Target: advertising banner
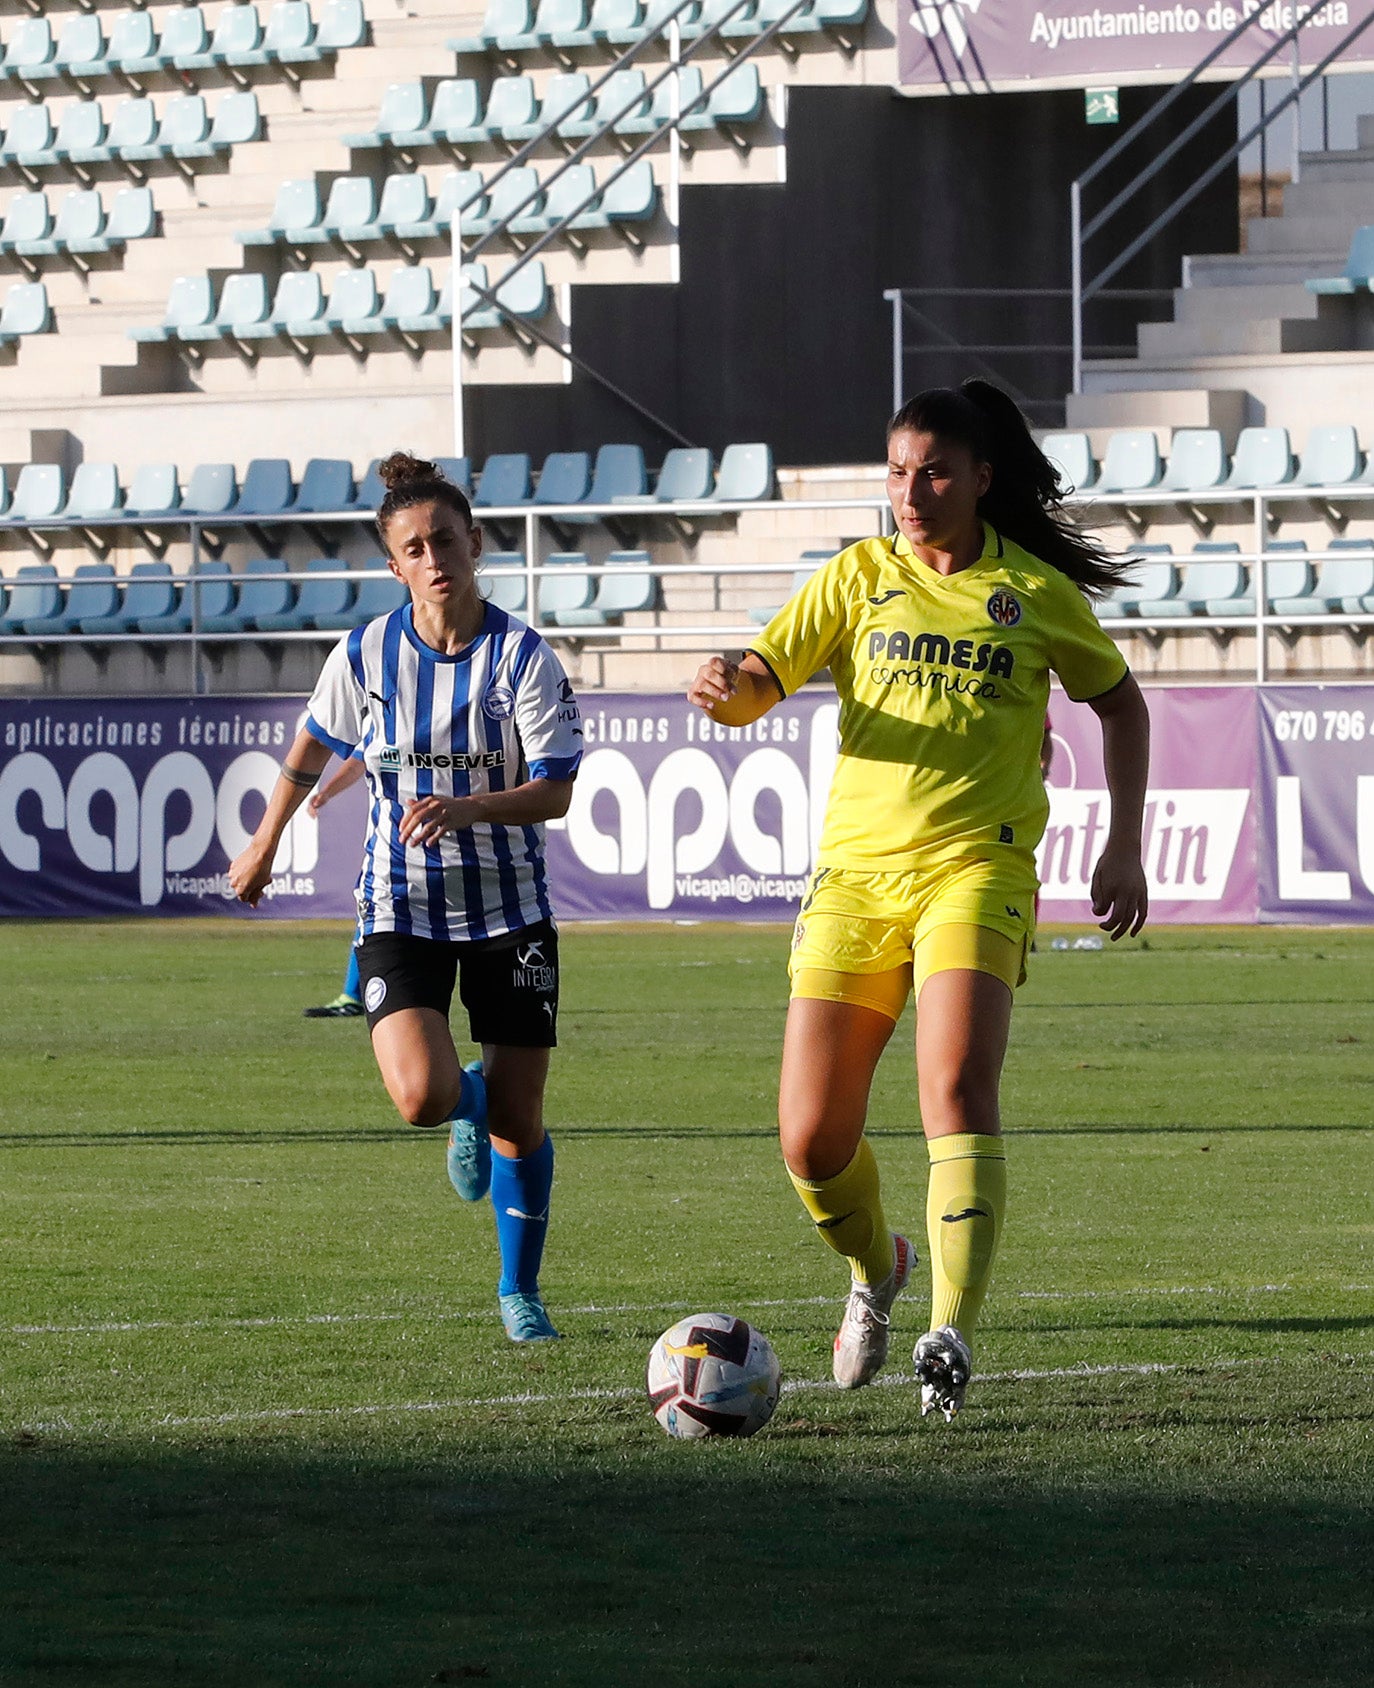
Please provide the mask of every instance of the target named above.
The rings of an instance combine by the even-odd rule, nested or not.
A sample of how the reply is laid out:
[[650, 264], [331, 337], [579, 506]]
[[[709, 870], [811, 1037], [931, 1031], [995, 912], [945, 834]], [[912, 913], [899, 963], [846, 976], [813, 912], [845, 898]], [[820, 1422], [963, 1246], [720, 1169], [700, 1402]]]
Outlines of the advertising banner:
[[[1216, 61], [1216, 70], [1247, 67], [1307, 9], [1281, 2], [1259, 5], [1256, 0], [1198, 0], [1191, 4], [1114, 4], [1101, 0], [897, 0], [898, 78], [905, 87], [933, 91], [1005, 90], [1008, 85], [1075, 85], [1097, 80], [1132, 82], [1172, 80], [1189, 71], [1247, 16], [1259, 14], [1256, 24]], [[1372, 0], [1330, 0], [1317, 9], [1301, 32], [1301, 60], [1310, 68], [1338, 45], [1373, 8]], [[1355, 41], [1341, 58], [1342, 68], [1368, 68], [1374, 61], [1373, 27]], [[1275, 61], [1277, 70], [1291, 71], [1291, 48], [1283, 47]]]
[[[1254, 921], [1256, 912], [1256, 694], [1252, 688], [1151, 689], [1146, 693], [1151, 717], [1151, 781], [1145, 809], [1143, 849], [1153, 920], [1198, 923]], [[1103, 770], [1101, 728], [1092, 710], [1055, 693], [1050, 704], [1053, 752], [1047, 780], [1052, 812], [1038, 855], [1043, 918], [1076, 921], [1091, 919], [1089, 888], [1093, 865], [1105, 842], [1110, 809]]]
[[[225, 872], [254, 829], [303, 715], [304, 700], [220, 698], [199, 700], [143, 699], [0, 701], [0, 916], [250, 914], [233, 896]], [[303, 805], [288, 828], [261, 908], [286, 918], [354, 916], [351, 890], [360, 862], [365, 802], [361, 786], [331, 802], [318, 823]]]
[[1312, 923], [1374, 921], [1374, 687], [1332, 686], [1328, 687], [1272, 687], [1260, 692], [1260, 787], [1265, 808], [1259, 866], [1260, 919]]

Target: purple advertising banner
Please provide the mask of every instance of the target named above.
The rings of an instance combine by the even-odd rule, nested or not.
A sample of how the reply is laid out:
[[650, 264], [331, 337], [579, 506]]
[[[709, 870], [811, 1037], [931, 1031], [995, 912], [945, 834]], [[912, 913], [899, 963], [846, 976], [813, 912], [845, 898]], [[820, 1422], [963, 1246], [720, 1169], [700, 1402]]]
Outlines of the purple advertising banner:
[[[254, 830], [303, 714], [303, 700], [243, 698], [188, 700], [140, 699], [0, 701], [0, 916], [249, 914], [230, 892], [225, 870]], [[360, 863], [365, 801], [360, 786], [331, 802], [322, 825], [302, 806], [288, 828], [261, 908], [282, 917], [354, 916], [352, 888]]]
[[[1252, 922], [1256, 916], [1256, 694], [1252, 688], [1179, 688], [1146, 691], [1151, 719], [1151, 780], [1145, 811], [1143, 850], [1153, 920], [1183, 923]], [[1088, 888], [1093, 866], [1105, 841], [1110, 808], [1103, 770], [1101, 728], [1093, 712], [1055, 692], [1050, 705], [1053, 751], [1048, 779], [1052, 813], [1038, 854], [1043, 918], [1076, 921], [1092, 919]]]
[[1374, 688], [1351, 686], [1266, 688], [1260, 695], [1260, 774], [1266, 809], [1259, 865], [1260, 920], [1320, 923], [1374, 921]]
[[[1216, 61], [1218, 69], [1247, 67], [1307, 9], [1278, 1], [1263, 7], [1252, 0], [1198, 0], [1194, 3], [1110, 5], [1088, 0], [897, 0], [898, 78], [903, 87], [964, 92], [1027, 83], [1054, 84], [1165, 80], [1190, 70], [1247, 16], [1259, 14], [1256, 24]], [[1316, 11], [1301, 32], [1302, 60], [1309, 67], [1329, 53], [1371, 10], [1372, 0], [1329, 0]], [[1343, 69], [1374, 64], [1374, 31], [1360, 36], [1340, 59]], [[1292, 53], [1281, 48], [1275, 68], [1290, 69]]]
[[[0, 701], [0, 917], [245, 914], [229, 891], [225, 870], [257, 822], [303, 711], [302, 699]], [[812, 866], [835, 754], [837, 708], [833, 693], [819, 687], [788, 700], [749, 729], [721, 729], [675, 694], [599, 693], [584, 698], [586, 752], [569, 815], [549, 828], [548, 854], [555, 906], [564, 919], [791, 919]], [[1154, 755], [1145, 826], [1145, 862], [1157, 922], [1374, 921], [1374, 686], [1150, 689]], [[1109, 814], [1097, 718], [1057, 693], [1052, 700], [1051, 816], [1039, 853], [1043, 916], [1050, 920], [1088, 920], [1090, 872], [1105, 840]], [[356, 787], [315, 819], [302, 807], [284, 838], [263, 912], [280, 917], [351, 917], [366, 802]]]

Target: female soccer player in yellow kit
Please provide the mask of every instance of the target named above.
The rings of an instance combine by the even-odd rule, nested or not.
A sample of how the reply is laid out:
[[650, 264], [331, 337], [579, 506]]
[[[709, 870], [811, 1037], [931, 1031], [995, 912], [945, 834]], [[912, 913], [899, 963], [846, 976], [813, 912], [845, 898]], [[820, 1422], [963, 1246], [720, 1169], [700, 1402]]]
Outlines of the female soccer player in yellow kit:
[[875, 1157], [863, 1134], [872, 1074], [914, 985], [918, 1095], [931, 1164], [927, 1211], [933, 1294], [930, 1329], [914, 1350], [924, 1413], [958, 1411], [972, 1370], [970, 1339], [987, 1289], [1006, 1202], [1006, 1169], [997, 1098], [1013, 1000], [1034, 932], [1035, 852], [1049, 812], [1039, 761], [1051, 672], [1101, 719], [1111, 824], [1092, 882], [1093, 910], [1112, 939], [1141, 930], [1148, 908], [1140, 838], [1148, 759], [1148, 714], [1139, 688], [1087, 602], [1119, 580], [1125, 568], [1062, 516], [1057, 478], [1010, 398], [977, 380], [959, 390], [933, 389], [909, 401], [889, 423], [887, 488], [898, 533], [850, 547], [821, 568], [779, 612], [740, 663], [716, 656], [699, 669], [687, 697], [726, 726], [746, 726], [827, 666], [841, 698], [839, 752], [815, 869], [796, 923], [779, 1101], [781, 1147], [793, 1183], [825, 1242], [848, 1259], [853, 1281], [834, 1353], [834, 1377], [843, 1388], [867, 1384], [887, 1358], [890, 1311], [915, 1262], [915, 1250], [885, 1222]]

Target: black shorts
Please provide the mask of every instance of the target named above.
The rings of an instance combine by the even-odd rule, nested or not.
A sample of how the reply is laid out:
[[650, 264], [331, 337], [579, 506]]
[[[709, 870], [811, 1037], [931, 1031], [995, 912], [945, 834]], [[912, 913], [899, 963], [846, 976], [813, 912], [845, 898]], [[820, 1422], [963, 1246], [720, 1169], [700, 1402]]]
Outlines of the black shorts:
[[555, 1048], [559, 983], [558, 938], [554, 922], [546, 920], [496, 938], [466, 942], [439, 941], [390, 932], [369, 934], [356, 948], [369, 1029], [390, 1014], [405, 1008], [430, 1007], [448, 1018], [456, 981], [462, 1002], [468, 1013], [470, 1036], [476, 1043], [528, 1048]]

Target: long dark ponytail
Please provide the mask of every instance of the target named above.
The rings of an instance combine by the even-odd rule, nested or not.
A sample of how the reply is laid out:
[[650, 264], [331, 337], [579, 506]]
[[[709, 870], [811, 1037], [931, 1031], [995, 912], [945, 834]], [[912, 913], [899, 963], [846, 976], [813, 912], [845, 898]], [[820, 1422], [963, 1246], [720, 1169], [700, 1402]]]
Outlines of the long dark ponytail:
[[1038, 447], [1019, 408], [1009, 396], [985, 380], [970, 379], [958, 389], [929, 388], [905, 403], [888, 424], [887, 437], [904, 430], [927, 433], [964, 444], [979, 461], [992, 467], [991, 485], [978, 504], [978, 513], [999, 532], [1076, 583], [1089, 597], [1100, 597], [1127, 578], [1131, 559], [1116, 556], [1085, 532], [1063, 511], [1064, 492], [1057, 470]]

